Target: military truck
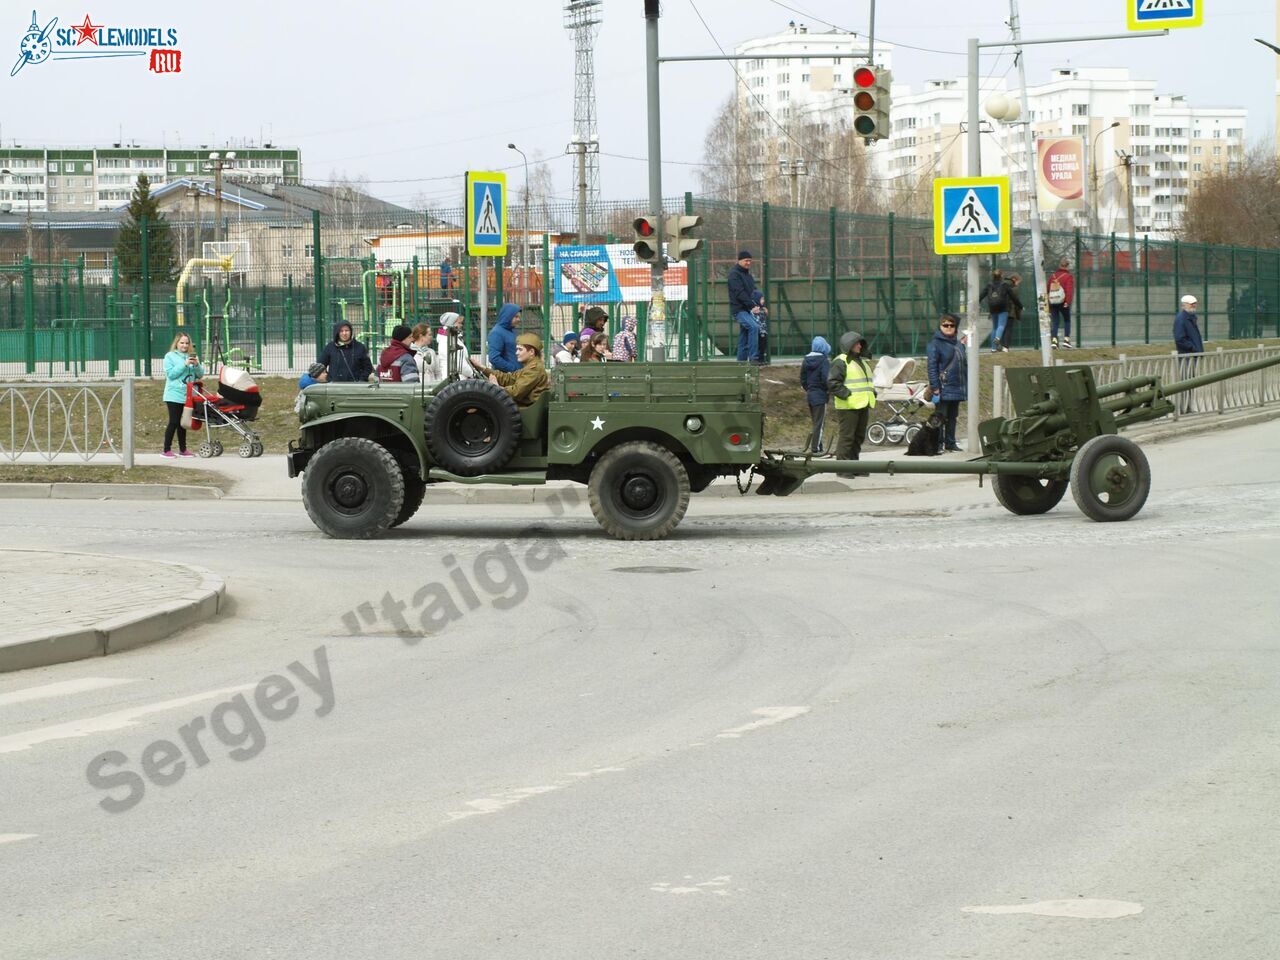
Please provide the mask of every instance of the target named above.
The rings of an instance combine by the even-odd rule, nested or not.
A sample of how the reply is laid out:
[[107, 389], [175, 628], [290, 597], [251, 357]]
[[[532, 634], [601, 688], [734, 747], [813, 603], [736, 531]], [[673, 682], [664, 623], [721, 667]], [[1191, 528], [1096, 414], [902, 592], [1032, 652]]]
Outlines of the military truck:
[[[308, 387], [300, 401], [301, 439], [288, 455], [290, 477], [302, 472], [305, 509], [320, 529], [334, 537], [367, 538], [410, 519], [431, 482], [534, 484], [562, 478], [587, 484], [591, 509], [603, 529], [620, 540], [662, 539], [677, 528], [691, 495], [719, 476], [748, 471], [763, 478], [757, 494], [787, 496], [816, 474], [966, 474], [992, 477], [997, 502], [1017, 516], [1052, 511], [1069, 487], [1082, 513], [1100, 523], [1129, 520], [1143, 508], [1151, 489], [1151, 469], [1141, 448], [1118, 431], [1174, 412], [1170, 397], [1280, 364], [1278, 355], [1167, 384], [1147, 375], [1098, 386], [1088, 366], [1010, 368], [1007, 373], [1015, 415], [981, 423], [982, 456], [964, 461], [815, 459], [811, 453], [764, 448], [758, 368], [738, 363], [580, 364], [555, 369], [550, 390], [531, 406], [520, 410], [505, 391], [485, 381], [452, 379], [435, 386], [376, 384]], [[1264, 376], [1258, 397], [1268, 395]]]
[[519, 408], [504, 389], [479, 378], [445, 380], [434, 384], [319, 384], [308, 387], [299, 398], [300, 439], [289, 444], [288, 475], [301, 477], [305, 508], [318, 529], [335, 538], [372, 538], [409, 520], [419, 508], [431, 483], [529, 485], [564, 479], [586, 484], [592, 512], [603, 529], [619, 540], [660, 540], [676, 528], [686, 511], [691, 494], [705, 489], [718, 475], [734, 475], [761, 460], [763, 421], [758, 369], [747, 364], [699, 363], [604, 363], [565, 365], [550, 371], [550, 389], [529, 407]]

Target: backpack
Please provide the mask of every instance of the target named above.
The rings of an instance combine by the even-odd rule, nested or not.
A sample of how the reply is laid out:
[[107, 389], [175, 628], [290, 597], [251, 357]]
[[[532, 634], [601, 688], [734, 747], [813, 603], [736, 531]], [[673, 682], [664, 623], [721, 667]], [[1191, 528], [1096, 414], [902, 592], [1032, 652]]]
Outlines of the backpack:
[[1065, 291], [1059, 281], [1055, 279], [1051, 279], [1048, 288], [1048, 302], [1052, 305], [1062, 305], [1065, 301]]
[[990, 311], [994, 313], [1003, 312], [1009, 308], [1008, 289], [1004, 281], [994, 281], [989, 285], [987, 301]]

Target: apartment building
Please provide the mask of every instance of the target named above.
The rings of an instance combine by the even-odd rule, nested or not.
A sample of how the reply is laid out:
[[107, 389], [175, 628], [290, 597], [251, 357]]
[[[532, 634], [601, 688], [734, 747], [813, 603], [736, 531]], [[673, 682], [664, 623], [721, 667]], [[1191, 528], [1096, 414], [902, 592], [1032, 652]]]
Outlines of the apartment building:
[[[992, 121], [984, 115], [982, 123], [982, 174], [1007, 174], [1012, 178], [1014, 222], [1026, 223], [1029, 215], [1027, 162], [1021, 119], [1030, 119], [1035, 137], [1078, 135], [1086, 141], [1087, 204], [1083, 210], [1045, 214], [1046, 228], [1128, 234], [1128, 164], [1132, 169], [1135, 233], [1163, 237], [1177, 230], [1195, 181], [1217, 170], [1227, 170], [1244, 158], [1247, 114], [1243, 108], [1192, 106], [1185, 96], [1156, 93], [1157, 82], [1131, 78], [1128, 68], [1061, 68], [1053, 71], [1048, 81], [1028, 87], [1029, 110], [1014, 124]], [[876, 158], [886, 175], [920, 180], [966, 175], [966, 152], [967, 80], [928, 81], [918, 93], [901, 84], [893, 90], [892, 135]], [[993, 93], [1017, 94], [1003, 81], [988, 81], [979, 91], [983, 104]]]
[[91, 147], [72, 149], [20, 146], [0, 147], [0, 209], [5, 212], [76, 213], [113, 210], [127, 203], [139, 174], [145, 174], [156, 187], [175, 179], [212, 176], [206, 169], [210, 152], [235, 154], [234, 158], [224, 163], [223, 176], [227, 182], [298, 184], [302, 177], [300, 149], [277, 148], [272, 145], [245, 148], [201, 145], [198, 149], [164, 149], [114, 144], [110, 147]]

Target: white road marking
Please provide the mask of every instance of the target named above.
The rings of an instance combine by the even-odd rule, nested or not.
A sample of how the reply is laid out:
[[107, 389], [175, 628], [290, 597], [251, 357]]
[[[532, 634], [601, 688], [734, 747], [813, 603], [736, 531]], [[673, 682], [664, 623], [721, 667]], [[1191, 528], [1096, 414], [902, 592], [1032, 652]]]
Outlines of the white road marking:
[[[726, 875], [713, 878], [709, 880], [694, 884], [673, 885], [665, 881], [651, 884], [650, 891], [678, 895], [701, 894], [708, 893], [719, 896], [731, 896], [730, 891], [726, 889], [716, 889], [727, 887], [731, 881], [731, 876]], [[694, 879], [692, 875], [685, 875], [684, 880], [688, 881]]]
[[14, 842], [34, 838], [38, 835], [33, 834], [11, 833], [0, 833], [0, 844]]
[[41, 686], [0, 694], [0, 706], [27, 702], [35, 700], [61, 696], [66, 696], [136, 682], [138, 681], [130, 679], [88, 677], [76, 680], [61, 681]]
[[602, 767], [590, 772], [581, 771], [573, 772], [566, 775], [579, 779], [559, 781], [550, 785], [518, 788], [483, 798], [466, 802], [465, 806], [471, 809], [449, 812], [446, 817], [451, 821], [479, 815], [495, 813], [524, 801], [532, 797], [562, 789], [600, 774], [610, 772], [623, 772], [626, 768], [618, 767]]
[[753, 715], [761, 716], [763, 719], [737, 727], [731, 728], [716, 734], [716, 738], [736, 738], [747, 732], [787, 721], [808, 713], [811, 708], [807, 706], [791, 706], [787, 707], [764, 707], [752, 711]]
[[1087, 919], [1115, 919], [1135, 915], [1143, 911], [1143, 906], [1137, 903], [1113, 900], [1072, 899], [1044, 901], [1024, 904], [983, 906], [967, 906], [962, 908], [962, 912], [985, 914], [1030, 914], [1039, 916]]
[[0, 754], [25, 750], [35, 745], [55, 740], [82, 737], [97, 733], [119, 730], [135, 725], [141, 717], [222, 696], [253, 689], [253, 684], [209, 691], [181, 698], [131, 708], [95, 717], [72, 721], [0, 738]]

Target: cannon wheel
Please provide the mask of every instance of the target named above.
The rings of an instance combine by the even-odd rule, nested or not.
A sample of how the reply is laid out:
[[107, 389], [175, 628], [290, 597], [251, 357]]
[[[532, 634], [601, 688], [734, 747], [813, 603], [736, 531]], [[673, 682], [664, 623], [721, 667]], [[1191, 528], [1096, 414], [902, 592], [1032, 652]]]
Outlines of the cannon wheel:
[[303, 475], [303, 502], [308, 514], [319, 529], [329, 536], [340, 539], [368, 539], [385, 531], [399, 515], [405, 496], [404, 477], [400, 466], [389, 450], [372, 440], [364, 438], [342, 438], [327, 443], [311, 458]]
[[1100, 435], [1086, 442], [1077, 452], [1071, 467], [1070, 483], [1074, 499], [1083, 513], [1094, 521], [1105, 522], [1128, 520], [1139, 512], [1148, 497], [1151, 481], [1148, 461], [1141, 449], [1129, 439], [1115, 435]]
[[994, 478], [993, 487], [997, 501], [1006, 509], [1017, 515], [1033, 515], [1048, 512], [1060, 502], [1069, 487], [1066, 480], [1046, 479], [1017, 475], [999, 474]]
[[588, 498], [591, 509], [600, 526], [616, 540], [663, 540], [676, 528], [686, 512], [690, 497], [690, 482], [685, 467], [675, 455], [665, 448], [650, 442], [634, 441], [621, 444], [606, 453], [591, 471], [588, 480]]

